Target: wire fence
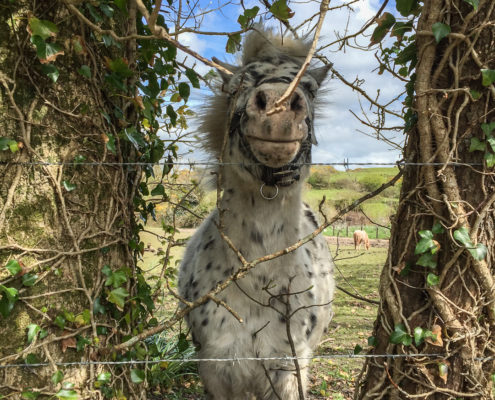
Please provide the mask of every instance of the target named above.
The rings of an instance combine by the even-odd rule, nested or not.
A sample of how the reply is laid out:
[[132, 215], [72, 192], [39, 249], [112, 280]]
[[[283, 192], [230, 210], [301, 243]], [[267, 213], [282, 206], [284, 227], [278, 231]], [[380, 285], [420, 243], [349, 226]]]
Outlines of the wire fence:
[[[77, 366], [104, 365], [146, 365], [164, 363], [205, 362], [215, 362], [238, 363], [246, 361], [283, 361], [288, 362], [297, 360], [300, 361], [313, 361], [339, 359], [363, 359], [372, 358], [376, 359], [381, 358], [393, 359], [402, 358], [433, 358], [446, 359], [453, 355], [445, 354], [419, 353], [411, 354], [354, 354], [350, 352], [346, 354], [340, 354], [318, 355], [307, 357], [282, 356], [280, 357], [240, 357], [218, 358], [168, 358], [153, 360], [134, 360], [112, 361], [90, 361], [42, 363], [8, 364], [0, 365], [0, 369], [17, 368], [30, 368], [52, 366], [52, 365], [64, 367]], [[490, 356], [486, 357], [474, 357], [473, 360], [484, 362], [495, 360], [495, 356]]]
[[[0, 161], [0, 165], [40, 166], [151, 166], [155, 165], [164, 166], [186, 166], [190, 167], [197, 166], [211, 167], [222, 166], [261, 166], [265, 164], [252, 162], [248, 163], [234, 162], [204, 162], [194, 161], [188, 162], [184, 161], [178, 162], [89, 162], [67, 161], [62, 162], [24, 161]], [[313, 166], [341, 166], [347, 169], [349, 166], [395, 166], [400, 167], [423, 166], [483, 166], [483, 163], [449, 162], [444, 163], [440, 162], [408, 162], [404, 161], [390, 162], [354, 162], [345, 161], [341, 162], [315, 162], [299, 163], [296, 165]]]

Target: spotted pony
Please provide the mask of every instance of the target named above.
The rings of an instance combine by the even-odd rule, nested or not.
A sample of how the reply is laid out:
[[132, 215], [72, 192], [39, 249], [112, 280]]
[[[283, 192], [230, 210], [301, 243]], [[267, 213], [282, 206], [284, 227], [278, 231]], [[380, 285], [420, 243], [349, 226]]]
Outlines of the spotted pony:
[[[233, 74], [220, 72], [223, 82], [217, 94], [211, 98], [202, 123], [205, 148], [215, 157], [222, 155], [225, 166], [219, 166], [223, 192], [220, 203], [223, 231], [247, 260], [252, 260], [288, 247], [315, 230], [318, 226], [315, 214], [301, 200], [303, 181], [308, 174], [312, 145], [316, 143], [313, 124], [317, 92], [328, 71], [328, 66], [310, 68], [302, 78], [297, 88], [285, 105], [285, 111], [267, 115], [299, 70], [310, 46], [305, 41], [281, 37], [266, 29], [258, 29], [248, 35], [244, 43], [241, 65], [221, 64]], [[290, 340], [298, 357], [303, 391], [307, 385], [308, 360], [330, 321], [332, 314], [331, 304], [334, 290], [333, 263], [324, 237], [317, 237], [292, 252], [258, 265], [242, 278], [236, 280], [217, 296], [242, 318], [241, 323], [225, 308], [211, 301], [188, 313], [187, 321], [201, 358], [270, 358], [266, 360], [247, 360], [232, 362], [202, 361], [199, 370], [209, 399], [220, 400], [256, 399], [261, 400], [298, 399], [298, 385], [294, 362], [282, 358], [292, 355]], [[190, 240], [179, 272], [179, 292], [186, 300], [192, 301], [205, 294], [236, 273], [242, 265], [238, 257], [221, 237], [218, 229], [219, 211], [214, 210]]]

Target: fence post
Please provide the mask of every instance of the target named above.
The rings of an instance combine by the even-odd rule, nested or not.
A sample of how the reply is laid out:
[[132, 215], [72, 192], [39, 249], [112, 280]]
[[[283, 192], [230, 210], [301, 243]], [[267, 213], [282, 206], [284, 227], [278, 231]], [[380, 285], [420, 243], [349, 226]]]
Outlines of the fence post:
[[349, 228], [347, 224], [346, 227], [346, 237], [349, 237], [349, 231], [348, 233]]
[[376, 226], [376, 239], [378, 239], [378, 226]]

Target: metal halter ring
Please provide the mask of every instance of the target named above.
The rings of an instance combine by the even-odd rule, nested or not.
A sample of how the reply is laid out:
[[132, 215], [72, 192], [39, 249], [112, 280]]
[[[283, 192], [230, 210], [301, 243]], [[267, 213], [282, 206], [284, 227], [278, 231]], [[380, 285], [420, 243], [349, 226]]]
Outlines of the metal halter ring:
[[268, 200], [272, 200], [276, 198], [278, 196], [279, 190], [278, 186], [275, 184], [274, 186], [276, 190], [275, 194], [271, 197], [267, 197], [263, 192], [263, 188], [265, 185], [265, 183], [263, 183], [260, 188], [260, 193], [262, 198]]

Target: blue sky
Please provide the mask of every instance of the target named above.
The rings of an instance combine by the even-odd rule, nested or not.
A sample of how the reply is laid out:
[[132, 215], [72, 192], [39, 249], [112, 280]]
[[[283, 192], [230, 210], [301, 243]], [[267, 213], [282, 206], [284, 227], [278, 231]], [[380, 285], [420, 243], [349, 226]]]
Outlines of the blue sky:
[[[373, 134], [373, 130], [362, 125], [348, 110], [353, 110], [358, 116], [363, 117], [363, 108], [372, 121], [376, 118], [369, 110], [369, 103], [335, 78], [327, 81], [323, 95], [325, 105], [316, 121], [316, 132], [319, 144], [313, 151], [313, 161], [320, 163], [342, 162], [347, 159], [351, 162], [396, 162], [400, 157], [400, 151], [386, 143], [368, 135]], [[380, 75], [376, 74], [377, 62], [372, 51], [366, 52], [348, 47], [343, 51], [335, 52], [336, 46], [323, 52], [333, 62], [335, 67], [348, 81], [363, 80], [362, 87], [374, 99], [379, 90], [381, 103], [388, 102], [402, 92], [404, 84], [386, 74]], [[320, 44], [332, 42], [336, 37], [336, 31], [343, 35], [346, 27], [350, 33], [357, 30], [368, 20], [374, 16], [382, 1], [368, 0], [360, 0], [352, 5], [353, 13], [345, 9], [333, 11], [327, 14], [322, 32]], [[201, 36], [188, 33], [179, 37], [180, 41], [208, 58], [215, 57], [228, 62], [236, 63], [236, 56], [225, 53], [226, 36]], [[242, 9], [237, 5], [230, 5], [221, 12], [208, 13], [202, 22], [201, 31], [231, 31], [239, 29], [237, 18]], [[296, 2], [289, 4], [296, 14], [291, 20], [293, 27], [317, 12], [320, 3], [312, 2]], [[190, 106], [194, 109], [202, 104], [205, 96], [209, 95], [208, 89], [194, 91], [190, 100]], [[196, 161], [204, 161], [208, 159], [206, 155], [196, 150], [185, 158]], [[199, 73], [206, 73], [210, 68], [197, 62], [196, 68]], [[400, 144], [403, 139], [402, 133], [394, 133], [391, 139]], [[360, 45], [368, 47], [369, 37], [361, 37], [357, 41]], [[402, 125], [402, 121], [397, 118], [388, 120], [388, 125]], [[392, 108], [400, 114], [401, 104], [397, 102]], [[388, 11], [393, 12], [395, 1], [386, 7]], [[244, 5], [248, 8], [258, 3], [245, 1]], [[338, 1], [332, 1], [330, 7], [342, 4]], [[213, 1], [208, 3], [212, 9], [217, 4]], [[370, 35], [374, 27], [365, 32]], [[190, 128], [194, 130], [195, 123], [193, 121]]]

